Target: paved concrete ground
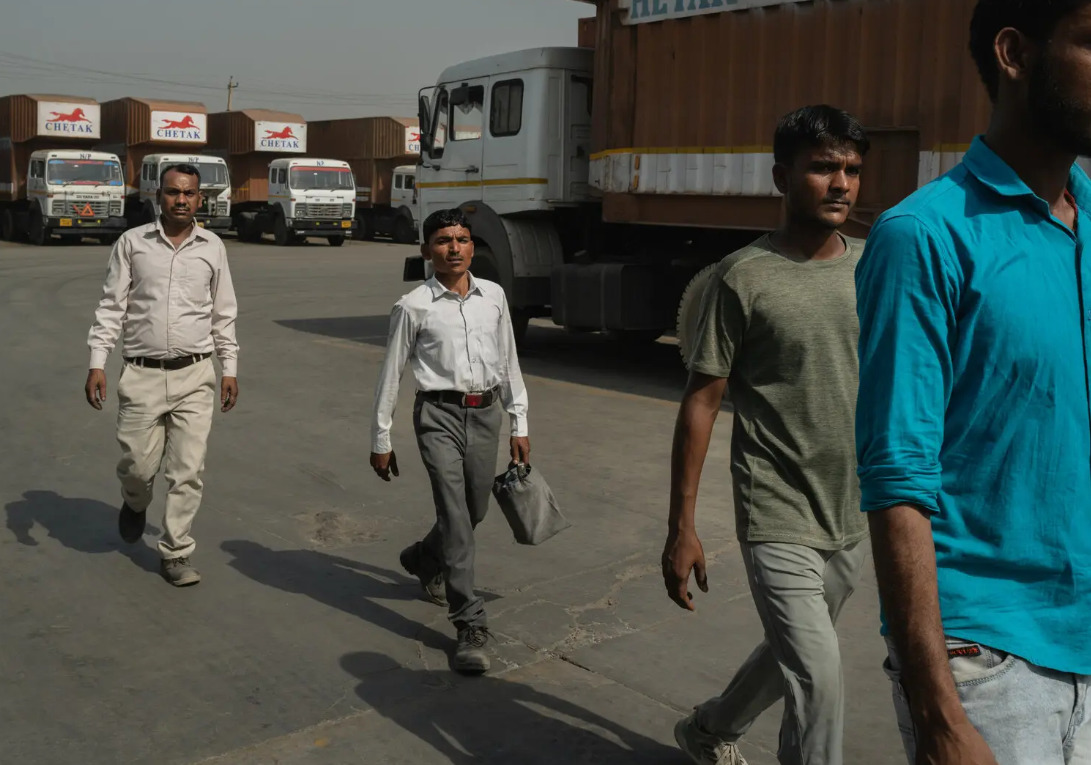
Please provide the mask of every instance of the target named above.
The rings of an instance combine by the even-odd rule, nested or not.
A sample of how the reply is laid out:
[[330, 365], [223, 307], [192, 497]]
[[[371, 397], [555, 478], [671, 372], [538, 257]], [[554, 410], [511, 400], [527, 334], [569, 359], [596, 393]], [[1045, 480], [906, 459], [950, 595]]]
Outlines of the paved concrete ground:
[[[446, 668], [453, 635], [442, 611], [418, 599], [416, 585], [397, 568], [397, 552], [429, 527], [430, 495], [411, 437], [411, 385], [405, 384], [395, 427], [403, 477], [386, 486], [368, 468], [368, 418], [389, 308], [405, 288], [399, 276], [407, 246], [350, 243], [338, 251], [321, 245], [287, 248], [228, 244], [241, 307], [241, 400], [235, 413], [216, 415], [194, 557], [205, 578], [199, 587], [174, 591], [157, 576], [153, 527], [140, 545], [127, 547], [116, 537], [116, 397], [99, 413], [84, 403], [85, 338], [108, 255], [102, 246], [0, 246], [0, 391], [0, 496], [8, 528], [0, 529], [3, 605], [0, 633], [0, 761], [41, 765], [141, 763], [460, 763], [684, 763], [672, 741], [672, 723], [693, 704], [719, 691], [761, 636], [733, 538], [728, 469], [729, 413], [721, 418], [705, 475], [699, 521], [710, 565], [711, 594], [699, 598], [699, 613], [685, 614], [666, 599], [657, 570], [664, 532], [670, 434], [683, 377], [675, 349], [665, 342], [636, 352], [545, 326], [532, 326], [523, 359], [530, 395], [535, 464], [550, 481], [575, 527], [540, 548], [517, 547], [497, 510], [479, 530], [478, 577], [498, 640], [494, 674], [478, 679], [457, 677]], [[881, 660], [874, 581], [869, 575], [845, 612], [842, 633], [848, 692], [848, 763], [902, 763]], [[755, 726], [743, 749], [754, 765], [773, 764], [780, 710], [772, 709]], [[150, 510], [150, 527], [161, 522], [161, 495]], [[115, 386], [119, 359], [114, 355], [107, 376]]]

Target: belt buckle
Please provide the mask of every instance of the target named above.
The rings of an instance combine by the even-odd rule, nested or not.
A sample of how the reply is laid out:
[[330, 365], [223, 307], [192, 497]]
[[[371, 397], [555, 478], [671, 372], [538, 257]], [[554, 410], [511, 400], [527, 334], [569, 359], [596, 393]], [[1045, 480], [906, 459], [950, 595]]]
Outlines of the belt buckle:
[[484, 401], [484, 394], [478, 393], [465, 393], [462, 398], [462, 404], [464, 408], [476, 408], [482, 406]]

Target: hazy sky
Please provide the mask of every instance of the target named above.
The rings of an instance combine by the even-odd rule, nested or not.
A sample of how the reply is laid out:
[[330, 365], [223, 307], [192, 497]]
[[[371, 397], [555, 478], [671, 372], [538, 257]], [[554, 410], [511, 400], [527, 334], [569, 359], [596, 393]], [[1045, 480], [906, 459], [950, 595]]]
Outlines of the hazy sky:
[[4, 10], [0, 31], [0, 94], [39, 92], [87, 96], [103, 101], [126, 96], [201, 101], [211, 112], [224, 110], [229, 75], [241, 84], [234, 92], [233, 108], [260, 107], [300, 112], [308, 119], [378, 115], [414, 116], [417, 89], [434, 82], [443, 67], [481, 56], [544, 45], [576, 45], [578, 18], [593, 15], [594, 6], [572, 0], [223, 0], [47, 0], [24, 2], [17, 0]]

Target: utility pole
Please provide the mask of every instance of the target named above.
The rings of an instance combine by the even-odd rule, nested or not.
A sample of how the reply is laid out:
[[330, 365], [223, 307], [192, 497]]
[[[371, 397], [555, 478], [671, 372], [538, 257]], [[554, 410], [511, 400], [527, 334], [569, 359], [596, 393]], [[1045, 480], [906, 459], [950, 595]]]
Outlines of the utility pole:
[[230, 112], [232, 108], [232, 100], [233, 90], [239, 86], [239, 83], [233, 81], [233, 75], [229, 79], [227, 99], [227, 111]]

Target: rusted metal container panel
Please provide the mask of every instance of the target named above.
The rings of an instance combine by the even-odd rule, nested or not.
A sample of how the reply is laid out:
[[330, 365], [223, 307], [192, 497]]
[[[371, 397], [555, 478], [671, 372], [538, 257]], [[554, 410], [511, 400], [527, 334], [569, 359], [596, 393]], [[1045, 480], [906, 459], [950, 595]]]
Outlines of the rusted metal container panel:
[[190, 151], [197, 153], [203, 150], [207, 140], [207, 110], [202, 103], [183, 101], [164, 101], [128, 97], [102, 103], [103, 137], [100, 149], [116, 153], [121, 160], [129, 193], [139, 191], [139, 174], [144, 157], [151, 153], [167, 151]]
[[232, 186], [232, 203], [240, 203], [254, 201], [266, 201], [268, 197], [268, 183], [269, 163], [274, 157], [258, 153], [230, 155], [226, 157]]
[[208, 114], [208, 152], [224, 157], [228, 164], [232, 187], [232, 202], [267, 201], [269, 162], [279, 157], [298, 156], [308, 152], [308, 125], [301, 115], [294, 113], [256, 109]]
[[384, 159], [346, 159], [352, 169], [357, 189], [357, 206], [369, 207], [375, 205], [390, 205], [394, 168], [404, 165], [416, 164], [417, 155], [403, 156]]
[[308, 124], [311, 153], [318, 156], [347, 161], [359, 159], [384, 159], [419, 155], [419, 126], [417, 118], [375, 117], [355, 118], [317, 121]]
[[578, 25], [578, 46], [582, 48], [595, 48], [597, 35], [597, 20], [595, 17], [579, 18]]
[[[599, 0], [596, 24], [592, 184], [605, 193], [637, 196], [637, 201], [606, 200], [607, 219], [676, 224], [760, 228], [779, 216], [780, 203], [772, 183], [772, 136], [779, 117], [806, 104], [827, 103], [852, 111], [870, 131], [874, 146], [866, 167], [857, 221], [865, 228], [877, 214], [958, 161], [973, 136], [985, 128], [990, 105], [967, 52], [969, 18], [976, 0], [827, 0], [768, 2], [761, 7], [704, 13], [648, 23], [629, 23], [629, 0]], [[653, 202], [685, 194], [691, 205]], [[756, 202], [733, 204], [738, 197], [755, 198]]]

